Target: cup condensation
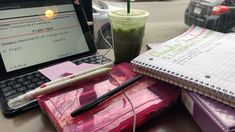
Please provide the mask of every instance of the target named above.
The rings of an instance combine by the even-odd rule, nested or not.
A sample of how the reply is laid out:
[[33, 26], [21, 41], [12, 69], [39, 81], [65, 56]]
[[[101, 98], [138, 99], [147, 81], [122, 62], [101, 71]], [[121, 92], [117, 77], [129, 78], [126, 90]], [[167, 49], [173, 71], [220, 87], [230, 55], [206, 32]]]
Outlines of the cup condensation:
[[139, 55], [141, 48], [143, 38], [145, 29], [146, 22], [149, 15], [147, 11], [135, 9], [131, 9], [129, 14], [126, 10], [121, 10], [110, 12], [108, 13], [110, 19], [112, 34], [113, 46], [115, 59], [115, 63], [128, 62], [129, 62], [133, 59]]

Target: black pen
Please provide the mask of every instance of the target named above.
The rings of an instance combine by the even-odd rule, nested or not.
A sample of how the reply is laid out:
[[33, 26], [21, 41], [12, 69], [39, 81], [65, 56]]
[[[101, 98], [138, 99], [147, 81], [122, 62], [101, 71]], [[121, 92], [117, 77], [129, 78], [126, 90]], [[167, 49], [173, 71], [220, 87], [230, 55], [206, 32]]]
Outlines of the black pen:
[[77, 109], [71, 113], [72, 118], [73, 117], [77, 116], [82, 113], [92, 108], [100, 103], [104, 101], [113, 95], [122, 90], [126, 87], [141, 79], [142, 75], [139, 75], [129, 80], [118, 86], [118, 87], [111, 91], [101, 96], [85, 105]]

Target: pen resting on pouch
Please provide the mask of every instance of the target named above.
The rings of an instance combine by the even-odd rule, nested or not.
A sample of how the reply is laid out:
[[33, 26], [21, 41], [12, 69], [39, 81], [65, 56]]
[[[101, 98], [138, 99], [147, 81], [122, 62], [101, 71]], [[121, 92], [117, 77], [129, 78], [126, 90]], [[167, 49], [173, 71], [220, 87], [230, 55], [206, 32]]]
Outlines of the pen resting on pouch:
[[71, 115], [73, 117], [75, 117], [80, 114], [94, 107], [100, 103], [104, 101], [120, 91], [124, 89], [128, 86], [134, 83], [142, 78], [142, 75], [139, 75], [129, 80], [118, 86], [118, 87], [111, 91], [105, 94], [94, 100], [79, 108], [72, 112]]
[[24, 94], [12, 99], [8, 101], [8, 104], [9, 108], [13, 109], [17, 109], [22, 107], [28, 104], [32, 101], [38, 96], [43, 94], [50, 93], [65, 87], [86, 79], [93, 78], [93, 77], [107, 73], [112, 68], [108, 68], [113, 64], [111, 63], [109, 63], [90, 69], [74, 74], [58, 79], [47, 83], [43, 84], [37, 88]]

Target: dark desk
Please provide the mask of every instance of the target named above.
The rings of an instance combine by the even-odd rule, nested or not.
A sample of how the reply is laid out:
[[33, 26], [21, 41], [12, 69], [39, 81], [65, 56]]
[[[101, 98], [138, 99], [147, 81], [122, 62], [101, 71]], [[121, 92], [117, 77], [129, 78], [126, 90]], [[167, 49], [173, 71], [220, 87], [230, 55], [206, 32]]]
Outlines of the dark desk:
[[[135, 8], [144, 9], [150, 12], [150, 16], [146, 28], [145, 36], [142, 49], [142, 53], [146, 49], [145, 45], [149, 43], [160, 42], [167, 40], [176, 36], [186, 31], [188, 27], [184, 24], [183, 19], [184, 11], [189, 1], [179, 0], [178, 1], [156, 2], [137, 2], [132, 4], [132, 7]], [[171, 132], [195, 132], [200, 130], [196, 125], [189, 114], [182, 105], [178, 104], [171, 109], [170, 109], [163, 114], [157, 117], [151, 119], [142, 126], [136, 130], [140, 131], [148, 131]], [[9, 118], [4, 118], [2, 114], [0, 114], [0, 132], [12, 132], [16, 131], [21, 132], [48, 132], [55, 131], [54, 127], [53, 127], [48, 118], [44, 116], [38, 107], [27, 112], [21, 114], [13, 118], [7, 119]], [[111, 58], [113, 57], [112, 52], [107, 55]]]

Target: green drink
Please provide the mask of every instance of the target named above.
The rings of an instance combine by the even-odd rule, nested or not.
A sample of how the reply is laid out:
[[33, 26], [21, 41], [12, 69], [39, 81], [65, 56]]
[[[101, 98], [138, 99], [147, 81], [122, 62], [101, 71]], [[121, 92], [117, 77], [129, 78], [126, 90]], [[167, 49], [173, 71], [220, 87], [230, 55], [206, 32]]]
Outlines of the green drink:
[[146, 20], [149, 15], [149, 13], [145, 11], [141, 10], [133, 10], [135, 9], [131, 10], [129, 14], [124, 10], [115, 11], [110, 13], [109, 14], [112, 29], [113, 45], [114, 49], [115, 63], [128, 62], [130, 61], [139, 55], [143, 38], [144, 34]]

